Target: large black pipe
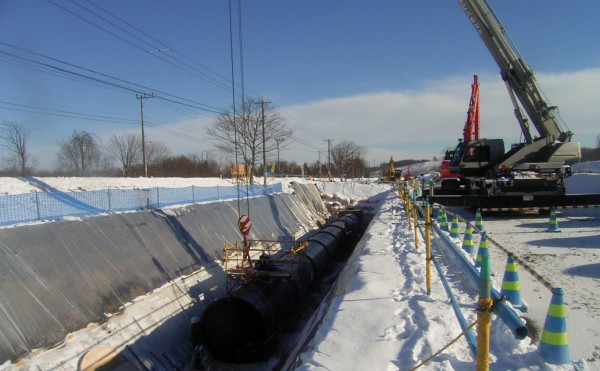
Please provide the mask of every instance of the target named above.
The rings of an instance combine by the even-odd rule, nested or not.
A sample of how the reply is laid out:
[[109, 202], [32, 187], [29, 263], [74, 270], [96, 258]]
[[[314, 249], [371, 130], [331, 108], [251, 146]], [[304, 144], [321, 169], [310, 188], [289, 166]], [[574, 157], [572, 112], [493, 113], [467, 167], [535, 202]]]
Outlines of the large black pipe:
[[[284, 318], [290, 315], [316, 277], [321, 274], [327, 265], [336, 255], [348, 235], [355, 231], [360, 220], [360, 215], [359, 211], [345, 215], [311, 236], [305, 249], [306, 260], [298, 260], [292, 275], [284, 278], [271, 276], [253, 279], [242, 285], [225, 297], [219, 299], [209, 305], [203, 313], [201, 321], [192, 328], [193, 338], [207, 348], [214, 357], [223, 361], [235, 363], [255, 361], [265, 356], [263, 347]], [[288, 252], [273, 256], [274, 261], [279, 258], [297, 259], [297, 255], [292, 256]]]

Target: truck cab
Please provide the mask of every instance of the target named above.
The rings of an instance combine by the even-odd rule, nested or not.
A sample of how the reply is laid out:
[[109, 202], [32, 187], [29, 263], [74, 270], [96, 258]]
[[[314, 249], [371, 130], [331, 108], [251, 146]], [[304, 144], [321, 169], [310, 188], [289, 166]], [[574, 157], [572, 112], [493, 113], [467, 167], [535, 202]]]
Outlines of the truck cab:
[[486, 138], [465, 143], [460, 141], [454, 152], [450, 165], [450, 171], [454, 173], [458, 173], [464, 176], [490, 176], [495, 172], [493, 168], [501, 160], [504, 155], [504, 141], [501, 139], [484, 139]]

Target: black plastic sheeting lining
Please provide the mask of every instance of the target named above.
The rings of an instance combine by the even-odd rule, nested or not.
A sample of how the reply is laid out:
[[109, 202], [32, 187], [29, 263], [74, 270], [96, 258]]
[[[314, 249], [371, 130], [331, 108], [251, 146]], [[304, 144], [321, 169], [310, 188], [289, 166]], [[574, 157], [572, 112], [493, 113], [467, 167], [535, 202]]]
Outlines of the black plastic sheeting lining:
[[[171, 209], [167, 212], [160, 210], [110, 214], [76, 220], [68, 220], [0, 229], [0, 365], [10, 360], [14, 362], [35, 350], [52, 348], [64, 341], [68, 334], [84, 328], [89, 324], [107, 321], [108, 315], [122, 312], [129, 302], [158, 288], [175, 278], [205, 269], [220, 268], [216, 262], [222, 259], [223, 245], [239, 241], [241, 237], [237, 223], [239, 217], [238, 208], [253, 210], [253, 235], [266, 239], [279, 238], [290, 238], [315, 222], [324, 221], [328, 214], [324, 205], [320, 203], [320, 193], [316, 185], [291, 183], [298, 194], [285, 193], [241, 200], [189, 205]], [[226, 294], [225, 276], [219, 275], [211, 278], [208, 283], [198, 283], [197, 290], [208, 301]], [[178, 333], [164, 337], [164, 349], [174, 358], [189, 344]]]
[[[347, 214], [316, 233], [307, 240], [308, 244], [305, 249], [305, 259], [299, 263], [290, 277], [263, 277], [253, 279], [233, 291], [227, 296], [219, 299], [209, 305], [205, 310], [200, 321], [191, 328], [196, 345], [204, 345], [214, 358], [231, 363], [242, 363], [255, 361], [265, 356], [265, 344], [281, 322], [293, 312], [312, 283], [323, 271], [344, 245], [347, 237], [354, 232], [360, 221], [360, 214], [358, 210], [356, 212]], [[283, 253], [273, 258], [290, 258], [289, 253]]]

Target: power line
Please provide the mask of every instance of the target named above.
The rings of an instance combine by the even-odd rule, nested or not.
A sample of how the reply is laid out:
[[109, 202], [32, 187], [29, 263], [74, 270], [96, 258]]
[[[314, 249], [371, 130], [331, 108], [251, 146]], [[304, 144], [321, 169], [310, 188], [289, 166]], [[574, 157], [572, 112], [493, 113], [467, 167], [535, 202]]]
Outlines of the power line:
[[[55, 62], [103, 77], [100, 78], [53, 65], [49, 63], [39, 61], [12, 53], [0, 50], [0, 54], [6, 55], [10, 57], [50, 69], [62, 73], [123, 90], [137, 94], [147, 94], [149, 91], [161, 93], [164, 96], [155, 95], [157, 98], [167, 100], [172, 103], [184, 105], [201, 110], [219, 114], [223, 112], [221, 109], [168, 93], [139, 84], [135, 83], [87, 68], [44, 55], [0, 41], [0, 44]], [[178, 101], [164, 97], [166, 96], [181, 100]], [[102, 78], [114, 80], [118, 82], [110, 81]]]
[[3, 101], [0, 101], [0, 104], [8, 105], [10, 107], [0, 107], [0, 108], [8, 110], [41, 114], [63, 117], [84, 119], [94, 121], [110, 122], [114, 123], [131, 124], [137, 124], [134, 120], [110, 116], [88, 114], [72, 111], [60, 110], [30, 105], [20, 104]]
[[[214, 79], [216, 83], [220, 84], [225, 83], [227, 87], [227, 90], [229, 90], [229, 84], [231, 84], [230, 80], [200, 63], [196, 61], [156, 38], [142, 30], [134, 26], [128, 22], [89, 0], [86, 1], [102, 11], [143, 35], [164, 47], [166, 50], [171, 51], [192, 63], [197, 65], [215, 77], [210, 76], [200, 71], [198, 71], [208, 78], [212, 80]], [[163, 51], [160, 47], [155, 49], [159, 51]], [[222, 81], [217, 81], [220, 79]]]
[[[0, 54], [8, 55], [14, 58], [58, 72], [66, 76], [73, 76], [82, 81], [90, 81], [97, 85], [110, 87], [114, 89], [121, 90], [138, 94], [148, 94], [144, 92], [152, 89], [145, 86], [137, 84], [102, 73], [50, 57], [23, 49], [0, 41], [0, 44], [18, 49], [55, 62], [64, 64], [71, 67], [112, 79], [123, 83], [117, 83], [60, 67], [0, 50]], [[123, 122], [116, 118], [88, 115], [71, 112], [51, 112], [51, 110], [32, 106], [20, 108], [16, 107], [3, 107], [7, 109], [30, 112], [34, 109], [38, 110], [32, 112], [56, 116], [76, 118], [82, 118], [95, 121]], [[175, 104], [184, 108], [190, 113], [190, 108], [220, 114], [224, 112], [208, 109], [197, 104], [192, 104], [180, 101], [155, 94], [153, 97], [168, 104]], [[175, 131], [161, 128], [161, 131], [168, 133], [177, 137], [202, 143], [208, 143]], [[296, 141], [308, 147], [316, 148], [296, 137]], [[138, 124], [130, 120], [126, 120], [128, 124]], [[181, 99], [195, 103], [197, 102], [174, 96]], [[158, 92], [168, 95], [172, 95], [164, 92]], [[140, 87], [143, 89], [137, 89], [134, 87]], [[133, 87], [126, 86], [131, 84]], [[7, 101], [2, 103], [9, 104]]]
[[173, 104], [166, 101], [160, 100], [155, 100], [154, 103], [158, 105], [187, 116], [191, 119], [197, 120], [203, 123], [207, 124], [213, 121], [212, 118], [205, 116], [200, 115], [198, 112], [187, 107]]
[[[180, 101], [164, 97], [157, 94], [155, 97], [170, 103], [214, 113], [220, 114], [224, 111], [217, 108], [202, 104], [153, 89], [89, 69], [66, 62], [5, 43], [0, 42], [1, 44], [15, 48], [40, 57], [104, 77], [123, 83], [122, 84], [86, 75], [55, 66], [5, 52], [0, 52], [13, 57], [41, 67], [40, 71], [76, 81], [90, 83], [97, 86], [102, 86], [118, 90], [123, 90], [140, 94], [147, 94], [147, 91], [152, 91], [176, 98]], [[224, 81], [229, 82], [227, 79], [179, 52], [145, 32], [90, 1], [86, 1], [115, 19], [169, 50], [175, 51], [180, 56], [198, 65]], [[47, 0], [51, 4], [76, 17], [99, 28], [126, 43], [146, 53], [151, 53], [138, 44], [134, 43], [79, 14], [58, 4], [51, 0]], [[94, 11], [74, 1], [69, 0], [74, 4], [129, 36], [154, 49], [156, 45], [144, 40]], [[243, 60], [241, 12], [241, 2], [238, 0], [238, 41], [240, 45], [240, 70], [242, 81], [241, 94], [244, 98], [245, 92], [243, 77]], [[296, 136], [292, 136], [292, 140], [310, 148], [319, 149], [307, 143]], [[314, 129], [307, 126], [286, 112], [281, 111], [297, 123], [317, 133]], [[175, 60], [199, 72], [198, 70], [176, 58]], [[235, 83], [231, 81], [234, 97], [235, 95]], [[210, 79], [214, 79], [203, 72], [199, 73]], [[173, 65], [174, 64], [160, 57], [158, 58]], [[173, 106], [166, 105], [175, 110]], [[157, 50], [163, 51], [158, 47]]]
[[[219, 80], [198, 69], [186, 62], [168, 53], [152, 53], [151, 50], [161, 50], [163, 49], [145, 40], [94, 11], [83, 5], [72, 0], [70, 2], [89, 13], [128, 36], [143, 44], [141, 45], [136, 43], [112, 31], [92, 20], [51, 0], [46, 0], [51, 4], [68, 13], [101, 30], [135, 48], [174, 67], [199, 78], [209, 83], [226, 91], [229, 91], [228, 80], [200, 64], [205, 69], [225, 80], [225, 82]], [[165, 50], [175, 50], [166, 44], [159, 41], [153, 37], [97, 5], [92, 3], [96, 7], [122, 23], [163, 46]], [[186, 57], [190, 61], [192, 58]], [[178, 55], [182, 55], [178, 51]]]
[[[127, 119], [111, 116], [89, 114], [72, 111], [60, 110], [37, 106], [13, 103], [4, 101], [0, 101], [0, 105], [0, 109], [13, 111], [33, 113], [52, 116], [69, 118], [82, 119], [92, 121], [130, 125], [138, 125], [139, 121], [135, 119]], [[210, 141], [195, 137], [177, 130], [169, 129], [146, 120], [144, 120], [145, 125], [153, 129], [173, 136], [182, 139], [201, 144], [212, 145]], [[2, 105], [8, 105], [8, 107], [1, 106]]]
[[[99, 78], [42, 62], [36, 60], [0, 50], [0, 54], [6, 55], [16, 59], [49, 69], [51, 71], [56, 71], [63, 77], [68, 76], [72, 76], [81, 82], [90, 82], [98, 86], [103, 86], [118, 90], [122, 90], [139, 94], [146, 94], [151, 88], [106, 74], [34, 52], [0, 41], [0, 44], [7, 46], [59, 63], [78, 69], [117, 81], [120, 83], [113, 82], [105, 79]], [[190, 113], [189, 109], [194, 109], [219, 114], [225, 112], [213, 107], [214, 109], [207, 108], [209, 106], [170, 94], [159, 91], [161, 94], [181, 99], [180, 101], [155, 94], [153, 98], [183, 107]], [[118, 122], [118, 118], [106, 118], [98, 117], [94, 118], [89, 115], [86, 118], [84, 114], [79, 114], [71, 112], [42, 112], [38, 111], [35, 113], [43, 113], [56, 116], [76, 118], [84, 118], [95, 121], [103, 121]], [[309, 148], [320, 150], [320, 148], [308, 143], [295, 135], [289, 137], [296, 142]], [[17, 108], [3, 107], [6, 109], [17, 111], [31, 112], [34, 107], [23, 107]], [[5, 101], [4, 104], [10, 104]], [[297, 119], [296, 122], [301, 123]]]
[[316, 134], [317, 137], [323, 137], [326, 135], [324, 135], [313, 128], [307, 125], [298, 119], [293, 116], [288, 112], [283, 110], [280, 111], [285, 115], [290, 118], [297, 123], [302, 126]]
[[148, 126], [164, 133], [166, 133], [182, 139], [197, 143], [204, 144], [212, 145], [213, 143], [208, 140], [198, 138], [175, 130], [169, 129], [157, 124], [151, 122], [146, 120], [145, 123]]
[[305, 142], [296, 136], [295, 135], [291, 135], [290, 138], [294, 140], [296, 142], [312, 149], [319, 150], [321, 150], [321, 148], [315, 146]]
[[[161, 46], [170, 51], [175, 51], [177, 54], [194, 63], [221, 79], [218, 83], [214, 78], [182, 61], [168, 54], [166, 56], [187, 67], [199, 72], [217, 86], [224, 87], [223, 82], [231, 83], [234, 96], [236, 95], [235, 88], [236, 85], [233, 74], [231, 81], [181, 53], [177, 51], [167, 44], [161, 41], [144, 31], [134, 26], [128, 22], [89, 0], [87, 2], [106, 14], [120, 22], [126, 26], [154, 42], [159, 44], [158, 46], [145, 40], [113, 22], [85, 6], [72, 0], [69, 0], [74, 4], [129, 36], [148, 46], [157, 50], [162, 51]], [[244, 60], [243, 50], [242, 13], [241, 2], [238, 0], [237, 11], [239, 54], [241, 94], [242, 103], [245, 104], [245, 99], [246, 89], [244, 85], [244, 71], [243, 66]], [[60, 6], [51, 0], [46, 0], [54, 5], [75, 16], [82, 19], [95, 26], [144, 52], [149, 53], [142, 47], [129, 41], [94, 22], [70, 10]], [[281, 111], [287, 116], [300, 125], [312, 131], [322, 137], [323, 135], [286, 112]], [[310, 148], [319, 149], [310, 145], [296, 137], [295, 140]], [[158, 58], [168, 63], [174, 64], [162, 58]], [[229, 91], [229, 86], [225, 88]]]

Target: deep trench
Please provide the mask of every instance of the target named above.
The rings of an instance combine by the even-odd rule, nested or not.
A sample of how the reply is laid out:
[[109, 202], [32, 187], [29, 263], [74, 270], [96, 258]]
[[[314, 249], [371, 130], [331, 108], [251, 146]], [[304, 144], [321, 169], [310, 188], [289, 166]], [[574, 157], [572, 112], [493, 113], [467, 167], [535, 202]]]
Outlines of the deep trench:
[[[289, 313], [278, 323], [270, 336], [264, 341], [252, 348], [252, 357], [233, 361], [227, 357], [211, 354], [201, 340], [196, 344], [194, 356], [191, 363], [192, 369], [200, 370], [204, 369], [233, 370], [274, 370], [291, 369], [297, 361], [297, 357], [310, 343], [315, 334], [330, 303], [336, 283], [340, 274], [354, 253], [357, 245], [374, 216], [370, 210], [349, 208], [338, 212], [342, 215], [347, 212], [360, 212], [361, 216], [358, 224], [353, 233], [343, 240], [334, 257], [330, 258], [322, 273], [315, 278], [307, 291]], [[301, 241], [309, 239], [320, 230], [313, 230], [298, 239]], [[263, 331], [259, 326], [248, 326], [255, 331]], [[322, 230], [331, 224], [331, 221], [319, 229]], [[245, 315], [238, 312], [230, 315]]]

